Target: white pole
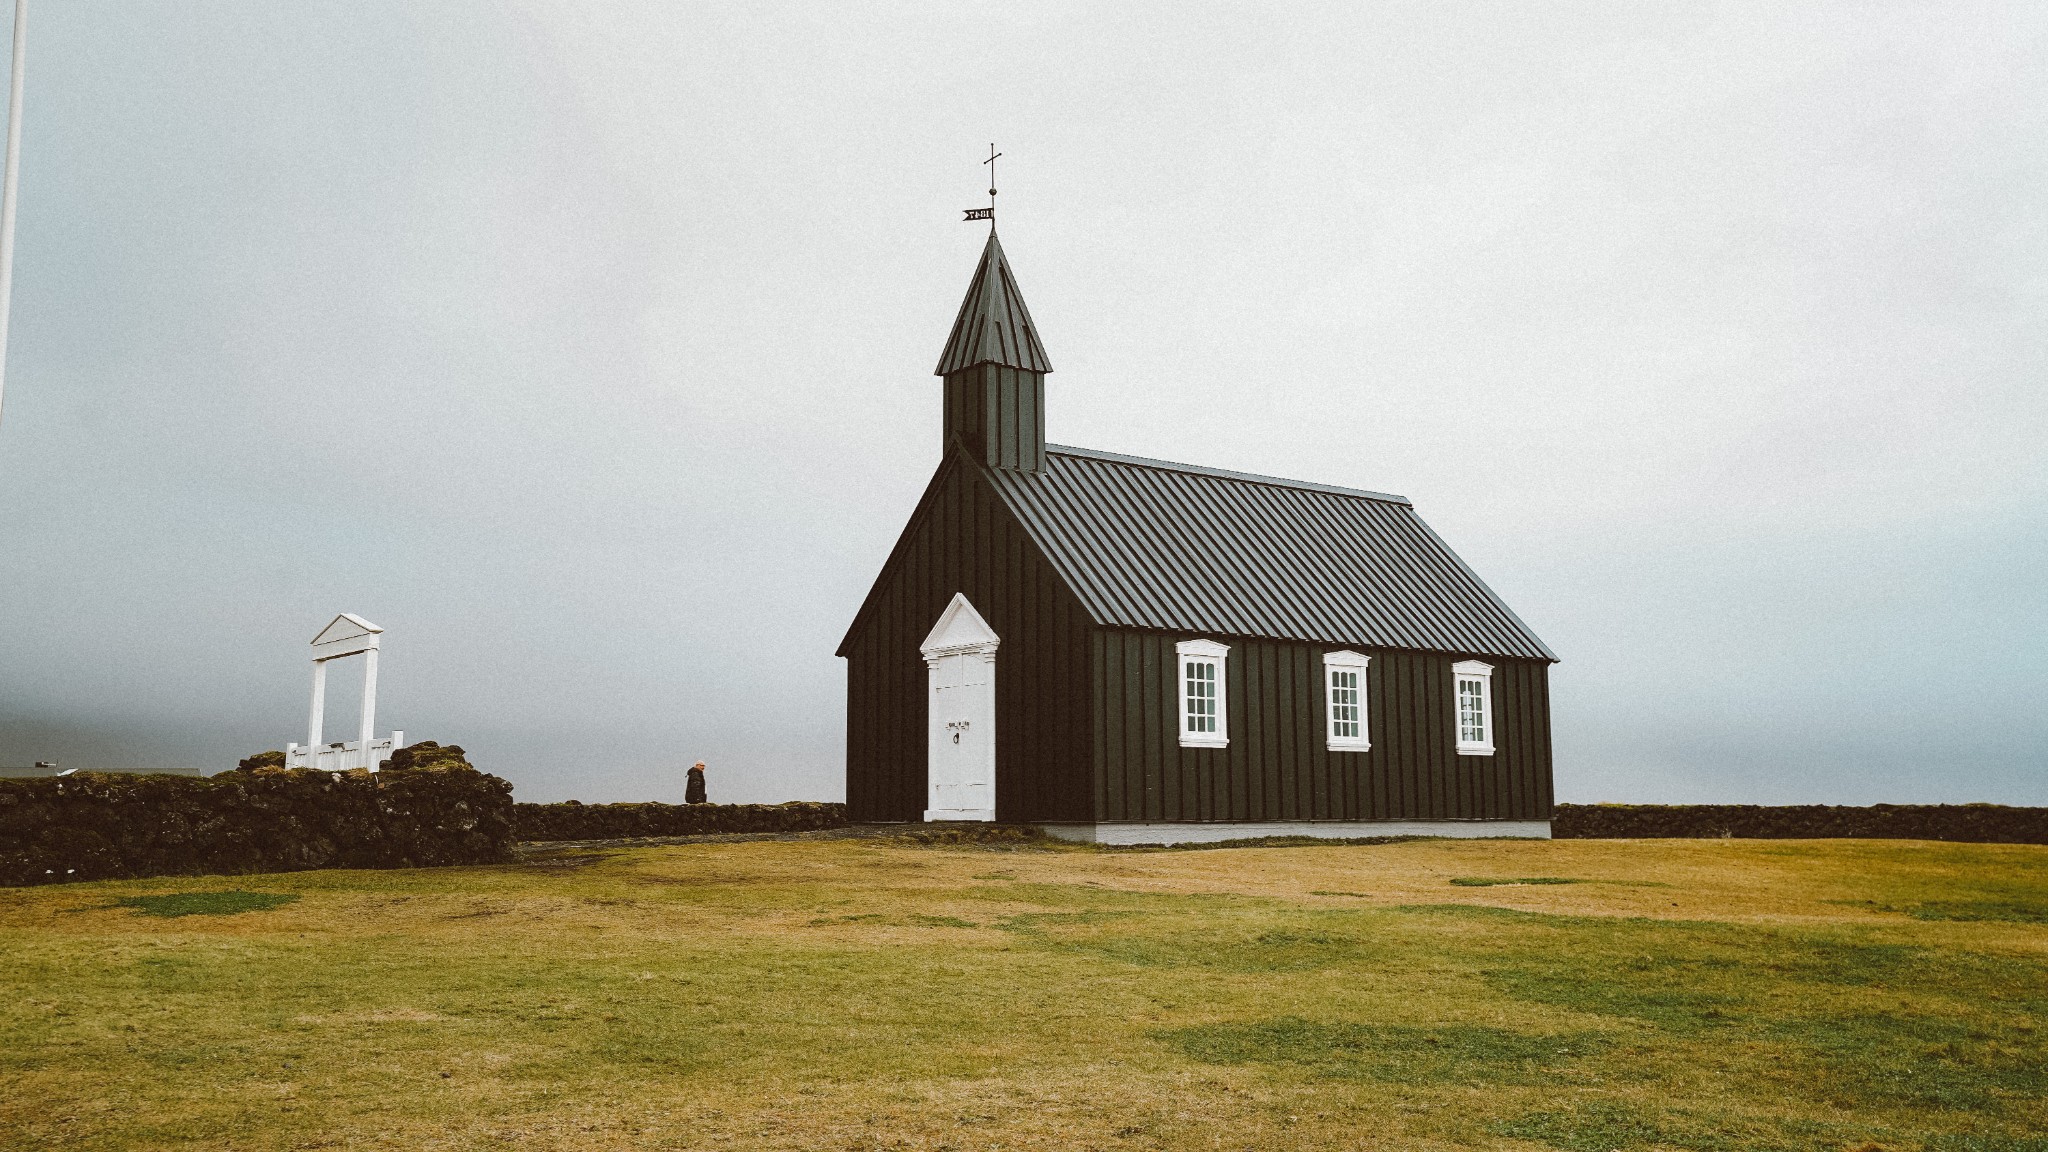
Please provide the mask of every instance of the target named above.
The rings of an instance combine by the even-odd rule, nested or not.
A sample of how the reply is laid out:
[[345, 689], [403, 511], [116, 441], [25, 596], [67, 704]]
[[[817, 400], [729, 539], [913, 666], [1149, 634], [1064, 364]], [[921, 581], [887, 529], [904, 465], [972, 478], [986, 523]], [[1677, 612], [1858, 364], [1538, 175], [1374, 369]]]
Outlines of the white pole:
[[307, 768], [318, 768], [318, 759], [320, 754], [324, 713], [324, 700], [326, 669], [326, 661], [314, 660], [307, 752]]
[[0, 397], [4, 397], [5, 372], [11, 307], [18, 171], [25, 59], [27, 0], [16, 0], [13, 37], [12, 69], [4, 180], [4, 191], [0, 191]]
[[365, 654], [365, 663], [359, 736], [359, 746], [364, 759], [364, 766], [373, 772], [378, 770], [378, 762], [370, 748], [374, 732], [375, 702], [378, 659], [378, 650], [372, 647]]

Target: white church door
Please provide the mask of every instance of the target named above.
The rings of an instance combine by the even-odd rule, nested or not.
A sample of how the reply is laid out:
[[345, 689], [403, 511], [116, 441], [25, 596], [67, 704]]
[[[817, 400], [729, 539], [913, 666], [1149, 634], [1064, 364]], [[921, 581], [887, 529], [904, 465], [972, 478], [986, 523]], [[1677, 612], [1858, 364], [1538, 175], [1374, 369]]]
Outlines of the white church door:
[[963, 594], [955, 594], [921, 648], [928, 670], [928, 805], [925, 820], [995, 820], [995, 689], [996, 653], [1000, 640]]

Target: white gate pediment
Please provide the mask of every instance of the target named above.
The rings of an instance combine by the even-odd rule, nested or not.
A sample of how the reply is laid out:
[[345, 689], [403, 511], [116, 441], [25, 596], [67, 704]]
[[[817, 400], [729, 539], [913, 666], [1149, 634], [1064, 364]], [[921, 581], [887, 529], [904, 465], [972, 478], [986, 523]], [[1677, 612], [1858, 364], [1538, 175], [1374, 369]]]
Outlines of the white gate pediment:
[[332, 659], [354, 654], [378, 647], [383, 629], [354, 614], [343, 613], [334, 618], [311, 642], [315, 649], [315, 660]]

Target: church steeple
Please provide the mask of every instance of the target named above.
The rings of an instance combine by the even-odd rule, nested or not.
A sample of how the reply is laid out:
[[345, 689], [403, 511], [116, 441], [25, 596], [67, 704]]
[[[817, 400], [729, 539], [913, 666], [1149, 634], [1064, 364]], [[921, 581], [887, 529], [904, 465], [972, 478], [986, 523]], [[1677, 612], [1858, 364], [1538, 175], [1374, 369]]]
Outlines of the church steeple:
[[1053, 371], [993, 228], [935, 373], [943, 377], [984, 362], [1042, 374]]
[[988, 465], [1035, 473], [1044, 470], [1044, 376], [1053, 370], [993, 228], [935, 372], [944, 379], [946, 443], [958, 437]]

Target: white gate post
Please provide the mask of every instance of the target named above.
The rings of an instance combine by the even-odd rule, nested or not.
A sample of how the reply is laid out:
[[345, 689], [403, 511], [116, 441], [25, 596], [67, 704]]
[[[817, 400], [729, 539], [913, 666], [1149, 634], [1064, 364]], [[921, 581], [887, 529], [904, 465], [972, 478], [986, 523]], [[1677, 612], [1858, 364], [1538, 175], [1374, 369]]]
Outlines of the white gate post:
[[359, 732], [359, 744], [365, 767], [372, 772], [378, 771], [378, 763], [371, 748], [374, 728], [378, 649], [373, 647], [365, 652], [363, 691]]
[[317, 758], [322, 739], [326, 669], [326, 662], [316, 658], [313, 664], [313, 676], [307, 745], [308, 767], [317, 767]]

